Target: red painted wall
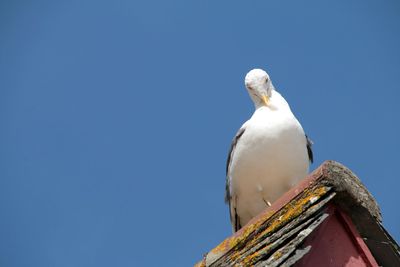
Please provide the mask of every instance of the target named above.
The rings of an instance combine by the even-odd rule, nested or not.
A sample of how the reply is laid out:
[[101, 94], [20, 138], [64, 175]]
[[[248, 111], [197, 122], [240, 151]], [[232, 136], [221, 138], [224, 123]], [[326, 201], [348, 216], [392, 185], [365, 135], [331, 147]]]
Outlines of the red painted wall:
[[342, 212], [333, 206], [328, 208], [329, 217], [306, 239], [303, 247], [311, 246], [311, 250], [294, 266], [305, 266], [310, 267], [319, 266], [340, 267], [344, 266], [349, 267], [363, 267], [361, 266], [377, 267], [378, 265], [372, 255], [365, 243], [359, 235], [350, 219]]

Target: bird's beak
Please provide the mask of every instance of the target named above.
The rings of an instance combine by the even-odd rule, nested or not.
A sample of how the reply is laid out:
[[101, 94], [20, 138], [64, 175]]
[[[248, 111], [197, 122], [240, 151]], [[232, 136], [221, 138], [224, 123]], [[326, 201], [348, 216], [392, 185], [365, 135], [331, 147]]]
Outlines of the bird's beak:
[[266, 106], [268, 106], [269, 100], [269, 96], [265, 94], [262, 94], [262, 98], [263, 102]]

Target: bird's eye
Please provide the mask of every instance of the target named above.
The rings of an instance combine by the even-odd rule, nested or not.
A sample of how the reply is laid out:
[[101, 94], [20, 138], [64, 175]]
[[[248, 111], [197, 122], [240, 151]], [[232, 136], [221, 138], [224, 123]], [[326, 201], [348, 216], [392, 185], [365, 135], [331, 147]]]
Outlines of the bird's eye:
[[265, 81], [266, 81], [266, 84], [269, 80], [267, 77]]

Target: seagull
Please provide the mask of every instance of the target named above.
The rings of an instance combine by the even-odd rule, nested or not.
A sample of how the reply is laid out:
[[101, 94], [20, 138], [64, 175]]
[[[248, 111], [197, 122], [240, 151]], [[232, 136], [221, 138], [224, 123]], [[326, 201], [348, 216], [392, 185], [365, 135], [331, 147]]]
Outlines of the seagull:
[[229, 204], [230, 216], [233, 232], [237, 231], [248, 222], [276, 200], [308, 174], [309, 164], [313, 162], [312, 141], [308, 138], [299, 122], [293, 114], [286, 100], [275, 89], [268, 74], [263, 69], [253, 69], [245, 76], [245, 86], [255, 106], [255, 111], [251, 118], [242, 125], [233, 139], [228, 156], [226, 168], [226, 184], [225, 201]]

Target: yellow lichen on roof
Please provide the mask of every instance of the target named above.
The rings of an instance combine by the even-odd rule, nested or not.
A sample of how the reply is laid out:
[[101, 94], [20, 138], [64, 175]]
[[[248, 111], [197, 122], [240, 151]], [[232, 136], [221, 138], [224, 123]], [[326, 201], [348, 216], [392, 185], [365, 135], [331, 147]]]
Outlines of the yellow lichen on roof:
[[277, 252], [273, 254], [273, 257], [275, 260], [280, 258], [281, 257], [283, 253], [281, 251], [277, 251]]
[[[246, 266], [254, 263], [266, 254], [268, 254], [270, 249], [269, 244], [262, 245], [259, 250], [249, 253], [250, 249], [255, 247], [262, 240], [274, 233], [283, 226], [301, 214], [306, 209], [329, 191], [329, 188], [322, 185], [305, 189], [297, 198], [293, 199], [278, 211], [267, 211], [260, 215], [254, 222], [252, 221], [234, 235], [226, 239], [207, 254], [206, 259], [198, 263], [196, 266], [199, 267], [207, 266], [209, 261], [213, 262], [224, 255], [229, 253], [228, 257], [230, 262], [233, 263], [237, 262]], [[273, 256], [279, 258], [279, 253]], [[244, 255], [247, 251], [248, 255]]]
[[194, 267], [206, 267], [205, 263], [203, 260], [194, 265]]
[[301, 198], [288, 203], [278, 214], [279, 217], [271, 222], [271, 223], [263, 233], [266, 234], [271, 232], [275, 232], [275, 230], [288, 222], [302, 213], [308, 206], [308, 204], [312, 203], [311, 199], [312, 200], [318, 199], [324, 195], [325, 195], [329, 188], [324, 186], [320, 186], [322, 187], [317, 187], [310, 190], [308, 189], [304, 190], [304, 193]]
[[247, 226], [240, 231], [242, 231], [239, 235], [235, 235], [225, 240], [209, 252], [209, 253], [218, 254], [222, 252], [226, 252], [237, 246], [239, 243], [245, 241], [251, 233], [252, 233], [257, 229], [267, 220], [275, 213], [272, 212], [267, 212], [261, 216], [258, 220], [253, 223], [246, 225]]
[[[239, 261], [245, 265], [250, 265], [256, 262], [263, 255], [269, 250], [268, 246], [263, 247], [259, 252], [255, 252], [243, 258], [242, 257], [243, 252], [255, 246], [261, 240], [275, 232], [279, 228], [298, 216], [313, 202], [318, 199], [325, 194], [330, 189], [324, 186], [318, 187], [304, 190], [304, 192], [299, 199], [290, 202], [278, 212], [274, 214], [274, 218], [270, 221], [268, 227], [263, 231], [259, 233], [255, 236], [246, 244], [245, 248], [241, 248], [230, 255], [230, 259], [234, 262]], [[265, 223], [271, 216], [271, 214], [269, 214], [268, 218], [264, 218], [264, 220], [256, 221], [258, 226]], [[251, 226], [252, 232], [253, 232], [255, 227]], [[279, 258], [279, 254], [273, 256]]]

